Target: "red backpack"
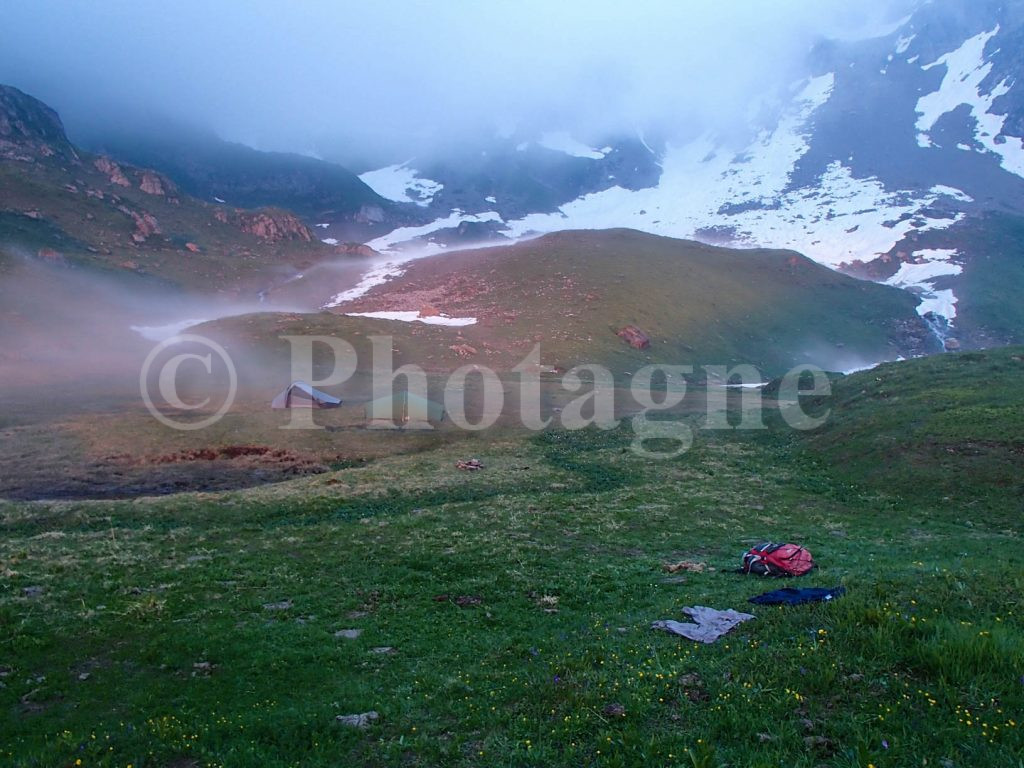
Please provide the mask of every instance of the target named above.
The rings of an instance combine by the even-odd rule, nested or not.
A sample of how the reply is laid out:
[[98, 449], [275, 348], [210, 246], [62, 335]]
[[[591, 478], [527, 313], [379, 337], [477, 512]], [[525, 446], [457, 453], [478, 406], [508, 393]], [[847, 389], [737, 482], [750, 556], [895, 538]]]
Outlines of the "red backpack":
[[753, 547], [743, 555], [741, 572], [755, 575], [776, 577], [781, 576], [802, 576], [816, 567], [810, 552], [801, 546], [787, 543], [777, 544], [770, 542], [763, 542]]

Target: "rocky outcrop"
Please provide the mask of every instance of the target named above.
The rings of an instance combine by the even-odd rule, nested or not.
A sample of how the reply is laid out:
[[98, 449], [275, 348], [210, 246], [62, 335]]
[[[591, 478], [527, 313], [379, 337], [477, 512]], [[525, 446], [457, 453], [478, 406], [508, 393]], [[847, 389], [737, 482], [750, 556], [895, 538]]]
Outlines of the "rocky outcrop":
[[131, 186], [130, 182], [119, 165], [108, 157], [102, 156], [95, 159], [93, 165], [98, 171], [107, 176], [110, 183], [127, 188]]
[[282, 240], [298, 240], [308, 242], [313, 241], [314, 237], [311, 231], [294, 215], [285, 211], [274, 209], [264, 209], [251, 212], [236, 210], [234, 217], [235, 223], [242, 231], [267, 241], [274, 242]]
[[135, 225], [135, 229], [131, 236], [134, 243], [144, 243], [149, 237], [162, 233], [156, 218], [151, 213], [144, 211], [136, 211], [121, 205], [118, 210], [131, 218]]
[[646, 333], [634, 325], [627, 325], [615, 333], [633, 348], [640, 350], [648, 349], [650, 346], [650, 339]]
[[369, 205], [363, 204], [353, 218], [354, 222], [365, 224], [377, 224], [383, 222], [385, 218], [385, 213], [382, 207], [375, 205]]
[[65, 260], [63, 254], [51, 248], [40, 248], [37, 253], [37, 258], [42, 261], [52, 264], [65, 265]]
[[353, 242], [348, 242], [339, 244], [335, 246], [338, 251], [346, 255], [350, 255], [364, 257], [374, 257], [382, 255], [378, 251], [365, 244]]
[[138, 187], [144, 192], [151, 195], [166, 196], [176, 192], [174, 185], [166, 178], [150, 170], [143, 170], [141, 173], [141, 179]]
[[[129, 174], [138, 181], [138, 188], [146, 194], [163, 197], [169, 197], [177, 192], [175, 185], [168, 179], [160, 174], [148, 169], [139, 169], [127, 166], [127, 171], [117, 162], [106, 156], [100, 156], [94, 160], [93, 165], [98, 171], [106, 176], [111, 184], [127, 188], [133, 186]], [[178, 203], [178, 199], [169, 199], [173, 203]]]
[[228, 210], [223, 208], [217, 208], [213, 213], [214, 219], [220, 223], [233, 225], [242, 231], [269, 242], [275, 242], [283, 240], [297, 240], [309, 242], [315, 240], [312, 232], [295, 216], [288, 212], [276, 209], [262, 209], [254, 211], [239, 209]]
[[0, 158], [32, 163], [54, 157], [77, 162], [78, 157], [66, 136], [61, 120], [55, 111], [41, 102], [11, 86], [0, 85]]
[[462, 343], [449, 346], [449, 349], [453, 351], [458, 357], [465, 358], [471, 357], [477, 354], [478, 350], [469, 344], [463, 343]]

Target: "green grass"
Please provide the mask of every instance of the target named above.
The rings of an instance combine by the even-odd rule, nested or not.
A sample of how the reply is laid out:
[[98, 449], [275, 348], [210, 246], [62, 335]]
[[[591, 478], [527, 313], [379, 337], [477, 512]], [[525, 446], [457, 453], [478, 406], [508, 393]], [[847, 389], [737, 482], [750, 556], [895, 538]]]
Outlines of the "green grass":
[[[1011, 382], [1020, 349], [988, 353], [980, 362], [953, 355], [866, 372], [836, 384], [832, 425], [820, 434], [700, 432], [693, 451], [671, 461], [645, 461], [630, 452], [630, 429], [525, 435], [505, 432], [471, 445], [487, 468], [471, 474], [453, 468], [468, 448], [463, 442], [253, 490], [113, 502], [8, 503], [0, 507], [0, 709], [3, 734], [0, 763], [16, 766], [94, 766], [583, 765], [877, 766], [934, 765], [1016, 766], [1024, 743], [1024, 655], [1020, 499], [977, 470], [960, 476], [954, 487], [985, 499], [966, 514], [962, 498], [905, 488], [915, 470], [922, 486], [935, 480], [927, 449], [895, 481], [867, 471], [871, 455], [848, 444], [890, 428], [910, 451], [941, 435], [1000, 442], [1020, 433], [1000, 420], [970, 418], [981, 407], [1020, 417], [1021, 393]], [[710, 647], [649, 630], [651, 620], [678, 617], [683, 605], [747, 608], [746, 598], [776, 585], [730, 573], [743, 549], [761, 538], [796, 540], [812, 549], [821, 566], [802, 585], [846, 585], [849, 595], [829, 605], [751, 609], [758, 617]], [[945, 415], [924, 394], [937, 378], [960, 391], [965, 410]], [[662, 563], [698, 559], [717, 570], [677, 578], [662, 572]], [[372, 710], [382, 717], [365, 732], [342, 726], [334, 717]], [[902, 400], [854, 397], [877, 386], [901, 385]], [[345, 627], [364, 630], [358, 639], [334, 638]], [[478, 596], [479, 605], [457, 606], [459, 595]], [[892, 463], [891, 455], [877, 454], [876, 472]], [[933, 426], [917, 433], [906, 427], [921, 420]], [[263, 607], [288, 599], [285, 611]]]
[[842, 380], [835, 385], [831, 419], [810, 441], [814, 451], [832, 461], [841, 475], [859, 483], [870, 484], [893, 495], [958, 505], [966, 519], [975, 511], [999, 507], [1015, 501], [1019, 509], [1024, 499], [1024, 408], [1022, 404], [1022, 382], [1024, 378], [1024, 352], [1020, 347], [936, 356], [900, 363], [884, 364], [864, 374]]
[[[935, 343], [914, 310], [916, 299], [905, 291], [840, 275], [792, 251], [727, 249], [621, 229], [559, 232], [509, 246], [448, 254], [444, 260], [423, 260], [409, 265], [406, 273], [344, 308], [348, 310], [417, 309], [428, 303], [453, 316], [479, 317], [478, 324], [459, 329], [471, 346], [485, 349], [489, 366], [502, 356], [518, 362], [540, 341], [545, 363], [565, 368], [582, 363], [601, 363], [617, 371], [634, 370], [651, 361], [699, 365], [751, 364], [767, 375], [780, 375], [796, 364], [809, 361], [837, 371], [934, 348]], [[637, 325], [649, 335], [652, 347], [644, 352], [632, 349], [614, 333], [627, 324]]]

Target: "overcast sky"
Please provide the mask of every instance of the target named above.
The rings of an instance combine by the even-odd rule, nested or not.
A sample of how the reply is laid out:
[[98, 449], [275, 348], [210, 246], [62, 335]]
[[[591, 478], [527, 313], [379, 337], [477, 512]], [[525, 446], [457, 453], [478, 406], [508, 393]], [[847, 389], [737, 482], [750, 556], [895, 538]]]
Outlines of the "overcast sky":
[[60, 110], [73, 134], [88, 118], [117, 122], [125, 107], [210, 127], [223, 137], [264, 148], [331, 155], [338, 146], [386, 145], [412, 154], [424, 141], [457, 140], [502, 128], [569, 128], [586, 139], [637, 126], [727, 125], [740, 117], [755, 97], [797, 72], [812, 43], [824, 36], [867, 37], [905, 13], [911, 0], [560, 0], [307, 0], [6, 0], [0, 25], [0, 81], [22, 88]]

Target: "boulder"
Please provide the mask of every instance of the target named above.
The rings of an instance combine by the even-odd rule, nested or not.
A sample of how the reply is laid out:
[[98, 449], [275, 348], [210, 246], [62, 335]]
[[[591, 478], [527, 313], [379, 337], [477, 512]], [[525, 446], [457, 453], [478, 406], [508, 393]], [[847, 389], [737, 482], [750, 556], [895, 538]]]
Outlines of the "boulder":
[[348, 715], [340, 715], [336, 716], [336, 720], [340, 723], [344, 725], [361, 729], [365, 729], [373, 722], [379, 719], [379, 714], [375, 711]]
[[369, 205], [365, 204], [360, 207], [358, 212], [354, 215], [353, 220], [359, 223], [368, 224], [374, 224], [383, 222], [385, 217], [384, 211], [379, 205]]
[[158, 174], [148, 170], [143, 170], [141, 176], [141, 180], [139, 186], [142, 191], [148, 194], [155, 195], [164, 196], [173, 191], [173, 186], [169, 181]]
[[650, 339], [646, 333], [634, 325], [629, 324], [615, 333], [633, 348], [640, 350], [648, 349], [650, 346]]
[[449, 346], [449, 349], [455, 352], [457, 356], [464, 358], [471, 357], [477, 354], [477, 349], [468, 344], [462, 343]]
[[380, 256], [379, 252], [367, 245], [355, 242], [346, 242], [335, 246], [337, 250], [344, 254], [365, 257], [371, 257]]

